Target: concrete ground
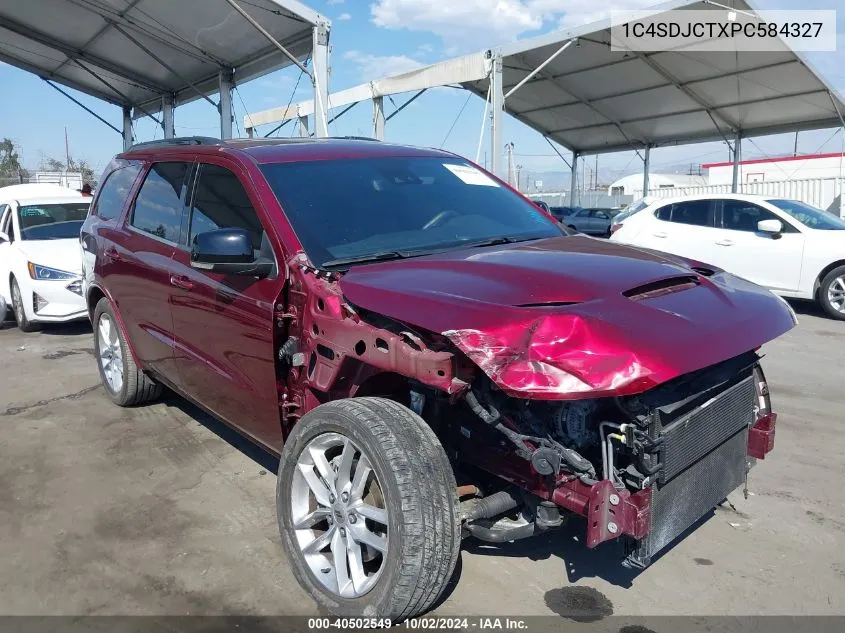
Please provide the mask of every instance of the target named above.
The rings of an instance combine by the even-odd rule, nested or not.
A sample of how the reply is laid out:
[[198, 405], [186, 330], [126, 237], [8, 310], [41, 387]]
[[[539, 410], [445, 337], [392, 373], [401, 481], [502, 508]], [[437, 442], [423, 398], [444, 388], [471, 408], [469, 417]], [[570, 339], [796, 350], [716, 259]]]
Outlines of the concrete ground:
[[[315, 606], [295, 582], [278, 539], [274, 510], [275, 460], [173, 395], [155, 405], [131, 409], [117, 409], [104, 396], [92, 354], [92, 336], [88, 325], [55, 327], [27, 336], [8, 323], [0, 332], [0, 614], [317, 614]], [[609, 542], [590, 552], [578, 542], [584, 526], [579, 520], [552, 536], [492, 548], [466, 542], [456, 582], [436, 612], [442, 615], [555, 615], [575, 611], [594, 615], [737, 614], [845, 614], [845, 508], [840, 481], [845, 470], [843, 363], [845, 323], [826, 319], [811, 306], [796, 304], [801, 324], [766, 349], [765, 365], [779, 417], [775, 452], [752, 471], [749, 499], [733, 494], [734, 509], [721, 509], [645, 571], [637, 575], [618, 566], [620, 547]]]

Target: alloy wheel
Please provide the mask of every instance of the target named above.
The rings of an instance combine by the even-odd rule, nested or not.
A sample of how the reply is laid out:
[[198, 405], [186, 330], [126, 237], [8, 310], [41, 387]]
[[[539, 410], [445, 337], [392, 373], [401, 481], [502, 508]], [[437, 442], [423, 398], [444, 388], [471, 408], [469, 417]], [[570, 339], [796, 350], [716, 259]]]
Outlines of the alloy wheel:
[[122, 350], [116, 325], [107, 313], [102, 313], [99, 319], [98, 330], [99, 361], [104, 378], [113, 393], [119, 393], [123, 385], [123, 365]]
[[290, 499], [292, 521], [296, 541], [307, 565], [317, 580], [331, 593], [344, 598], [358, 598], [372, 589], [385, 567], [388, 548], [388, 513], [386, 509], [385, 491], [379, 481], [369, 457], [347, 437], [339, 433], [324, 433], [312, 439], [299, 455], [293, 477]]
[[827, 297], [829, 304], [838, 312], [845, 314], [845, 274], [834, 279], [832, 283], [828, 286]]
[[25, 322], [26, 317], [22, 299], [17, 283], [13, 283], [11, 288], [12, 292], [12, 298], [13, 308], [17, 322], [21, 323]]

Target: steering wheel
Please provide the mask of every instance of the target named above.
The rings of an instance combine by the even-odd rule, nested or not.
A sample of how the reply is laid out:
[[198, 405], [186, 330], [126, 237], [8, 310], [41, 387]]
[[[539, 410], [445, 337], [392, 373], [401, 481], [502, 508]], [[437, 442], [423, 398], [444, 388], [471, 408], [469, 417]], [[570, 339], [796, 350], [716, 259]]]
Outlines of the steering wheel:
[[443, 210], [437, 214], [422, 227], [422, 230], [428, 230], [436, 227], [443, 223], [448, 219], [454, 217], [458, 215], [455, 211], [449, 210]]

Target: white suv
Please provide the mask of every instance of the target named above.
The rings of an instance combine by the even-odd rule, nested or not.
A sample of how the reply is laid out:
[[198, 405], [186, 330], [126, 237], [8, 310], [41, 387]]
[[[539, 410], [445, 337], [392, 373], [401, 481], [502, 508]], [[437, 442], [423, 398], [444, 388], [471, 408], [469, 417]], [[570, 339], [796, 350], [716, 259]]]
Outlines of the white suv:
[[663, 199], [632, 215], [615, 227], [611, 240], [662, 251], [706, 262], [766, 287], [781, 296], [816, 300], [834, 318], [845, 320], [845, 220], [799, 201], [739, 194], [717, 194]]

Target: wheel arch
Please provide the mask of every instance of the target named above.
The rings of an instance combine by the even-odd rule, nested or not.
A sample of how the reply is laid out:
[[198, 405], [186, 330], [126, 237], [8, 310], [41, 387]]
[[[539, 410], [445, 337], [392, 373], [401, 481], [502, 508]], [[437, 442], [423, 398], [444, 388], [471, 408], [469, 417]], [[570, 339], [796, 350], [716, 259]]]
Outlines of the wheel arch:
[[89, 318], [96, 335], [96, 325], [94, 322], [94, 312], [98, 303], [101, 299], [106, 298], [111, 306], [116, 321], [134, 361], [138, 367], [143, 367], [139, 360], [132, 341], [127, 331], [121, 315], [114, 301], [108, 293], [100, 285], [92, 284], [87, 291], [86, 302], [89, 314]]
[[833, 262], [824, 267], [818, 274], [815, 279], [813, 289], [813, 296], [818, 298], [818, 292], [821, 286], [822, 281], [828, 273], [841, 266], [845, 266], [845, 259], [841, 259]]
[[380, 397], [395, 401], [406, 406], [410, 404], [410, 393], [411, 387], [409, 378], [397, 372], [385, 371], [376, 371], [359, 383], [350, 395], [354, 397]]

